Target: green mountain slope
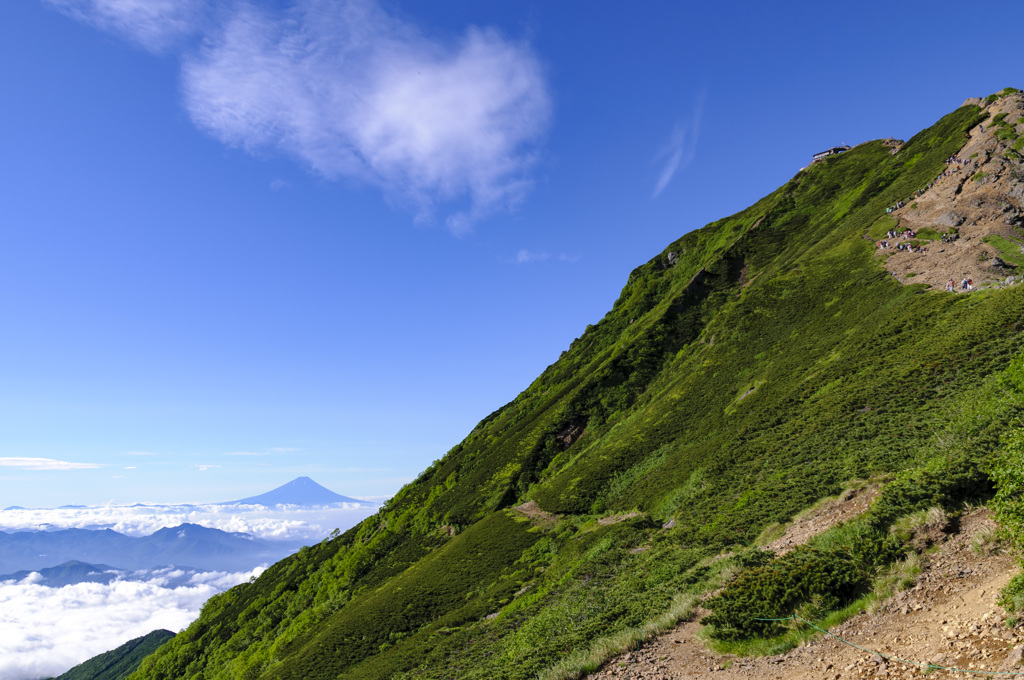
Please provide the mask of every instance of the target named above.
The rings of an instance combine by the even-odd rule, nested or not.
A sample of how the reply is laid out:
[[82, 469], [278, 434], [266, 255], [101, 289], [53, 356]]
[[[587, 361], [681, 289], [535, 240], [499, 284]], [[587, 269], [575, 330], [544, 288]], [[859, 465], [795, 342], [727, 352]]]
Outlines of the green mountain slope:
[[146, 635], [129, 641], [115, 649], [96, 656], [51, 680], [123, 680], [131, 675], [139, 666], [143, 659], [152, 654], [161, 644], [174, 637], [174, 633], [166, 630], [157, 630]]
[[838, 492], [848, 480], [965, 460], [966, 470], [995, 449], [1013, 408], [992, 408], [982, 420], [971, 415], [974, 403], [993, 401], [993, 377], [1021, 349], [1024, 287], [958, 295], [926, 293], [923, 286], [902, 286], [877, 262], [869, 232], [890, 205], [934, 180], [986, 113], [977, 106], [964, 106], [910, 140], [896, 155], [883, 142], [870, 142], [799, 172], [790, 182], [744, 211], [687, 234], [631, 273], [615, 305], [520, 395], [484, 420], [459, 444], [398, 493], [377, 515], [341, 535], [281, 561], [255, 580], [213, 598], [194, 624], [145, 662], [133, 678], [532, 678], [565, 654], [668, 611], [681, 593], [706, 591], [723, 563], [742, 565], [743, 557], [711, 563], [709, 557], [747, 545], [770, 523], [784, 521], [820, 497]]

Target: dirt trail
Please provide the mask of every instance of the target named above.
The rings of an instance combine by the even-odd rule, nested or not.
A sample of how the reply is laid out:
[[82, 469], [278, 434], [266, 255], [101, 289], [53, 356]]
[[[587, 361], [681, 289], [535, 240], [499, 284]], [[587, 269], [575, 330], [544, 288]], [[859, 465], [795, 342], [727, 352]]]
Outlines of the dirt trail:
[[878, 485], [872, 485], [862, 488], [852, 488], [845, 491], [836, 499], [827, 501], [800, 515], [786, 527], [782, 536], [765, 544], [763, 548], [782, 555], [805, 543], [814, 536], [841, 522], [845, 521], [865, 512], [879, 492]]
[[1024, 96], [1018, 93], [1004, 97], [985, 107], [991, 116], [971, 130], [969, 141], [956, 155], [967, 163], [949, 165], [950, 175], [938, 178], [920, 197], [908, 197], [904, 206], [891, 213], [898, 221], [898, 229], [934, 229], [942, 234], [956, 227], [961, 237], [953, 243], [944, 243], [938, 240], [928, 243], [926, 254], [895, 250], [895, 245], [900, 240], [887, 239], [893, 247], [879, 250], [876, 257], [885, 258], [886, 268], [904, 283], [924, 283], [936, 290], [944, 290], [947, 281], [953, 279], [959, 292], [962, 279], [973, 279], [975, 287], [1006, 285], [1010, 276], [1018, 283], [1022, 273], [1011, 267], [992, 267], [1001, 251], [981, 239], [991, 235], [1000, 236], [1021, 247], [1020, 253], [1024, 254], [1024, 236], [1021, 232], [1024, 218], [1024, 167], [1018, 154], [1010, 149], [1012, 141], [996, 138], [997, 126], [991, 122], [998, 114], [1005, 113], [1005, 122], [1015, 125], [1018, 133], [1024, 133]]
[[[974, 537], [995, 527], [986, 509], [972, 511], [961, 519], [959, 532], [948, 537], [933, 554], [922, 556], [922, 570], [913, 587], [892, 597], [872, 613], [863, 613], [832, 629], [832, 633], [862, 647], [891, 656], [949, 667], [979, 671], [1015, 670], [1024, 673], [1024, 667], [1018, 667], [1024, 647], [1024, 628], [1007, 629], [1003, 621], [1006, 613], [995, 603], [1000, 590], [1016, 571], [1012, 559], [1005, 555], [985, 556], [977, 554], [971, 548]], [[745, 659], [711, 652], [698, 637], [700, 612], [698, 617], [648, 642], [638, 651], [619, 656], [606, 664], [602, 670], [587, 677], [591, 680], [629, 679], [648, 680], [695, 678], [711, 675], [722, 680], [750, 680], [824, 678], [908, 678], [921, 676], [922, 668], [887, 660], [822, 636], [780, 656]], [[933, 677], [950, 677], [951, 671], [931, 671]], [[983, 675], [955, 674], [961, 677], [992, 677]]]

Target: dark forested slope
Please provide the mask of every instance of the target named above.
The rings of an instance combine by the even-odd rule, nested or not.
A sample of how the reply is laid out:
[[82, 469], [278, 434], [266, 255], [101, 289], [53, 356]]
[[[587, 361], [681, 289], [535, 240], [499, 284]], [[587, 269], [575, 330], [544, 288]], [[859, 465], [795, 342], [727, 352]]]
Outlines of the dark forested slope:
[[869, 233], [890, 205], [928, 184], [967, 140], [967, 131], [987, 116], [982, 106], [964, 106], [913, 138], [894, 154], [883, 142], [869, 142], [803, 170], [784, 186], [748, 209], [685, 235], [633, 272], [609, 313], [586, 331], [520, 395], [482, 421], [468, 436], [360, 526], [275, 564], [257, 579], [211, 599], [198, 621], [144, 662], [134, 678], [531, 678], [553, 665], [564, 653], [648, 620], [669, 608], [680, 593], [707, 590], [711, 556], [749, 544], [768, 524], [781, 521], [852, 480], [966, 460], [965, 488], [979, 486], [970, 461], [995, 450], [1012, 408], [992, 408], [983, 420], [970, 415], [973, 404], [993, 398], [993, 376], [1021, 348], [1024, 288], [1015, 286], [957, 296], [899, 284], [876, 259]]
[[113, 650], [104, 653], [76, 666], [65, 673], [50, 680], [123, 680], [136, 670], [141, 662], [167, 640], [174, 637], [174, 633], [166, 630], [157, 630], [146, 635], [129, 641]]

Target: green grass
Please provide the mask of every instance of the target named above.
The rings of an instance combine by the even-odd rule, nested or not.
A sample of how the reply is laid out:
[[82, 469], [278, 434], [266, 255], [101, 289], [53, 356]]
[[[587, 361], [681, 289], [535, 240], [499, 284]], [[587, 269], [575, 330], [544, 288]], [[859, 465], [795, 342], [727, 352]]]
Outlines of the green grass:
[[887, 238], [887, 233], [891, 230], [898, 228], [898, 220], [886, 214], [878, 218], [871, 226], [868, 231], [870, 238], [876, 242]]
[[642, 644], [656, 635], [672, 628], [682, 621], [691, 620], [695, 612], [699, 598], [694, 595], [681, 595], [674, 600], [671, 607], [664, 613], [640, 626], [627, 628], [609, 636], [599, 638], [583, 649], [574, 650], [538, 675], [538, 680], [576, 680], [596, 671], [609, 659], [625, 652], [639, 649]]
[[[719, 640], [712, 637], [710, 630], [701, 631], [700, 637], [709, 648], [719, 653], [741, 657], [777, 656], [791, 650], [811, 640], [822, 638], [822, 633], [798, 621], [792, 621], [787, 624], [785, 633], [767, 638], [762, 637], [730, 641]], [[832, 612], [820, 619], [811, 621], [820, 628], [828, 630], [867, 610], [875, 600], [874, 596], [869, 594], [857, 599], [840, 609]]]
[[1018, 266], [1024, 265], [1024, 255], [1021, 251], [1021, 244], [996, 234], [991, 234], [983, 237], [982, 241], [996, 248], [999, 252], [1000, 257], [1011, 264]]

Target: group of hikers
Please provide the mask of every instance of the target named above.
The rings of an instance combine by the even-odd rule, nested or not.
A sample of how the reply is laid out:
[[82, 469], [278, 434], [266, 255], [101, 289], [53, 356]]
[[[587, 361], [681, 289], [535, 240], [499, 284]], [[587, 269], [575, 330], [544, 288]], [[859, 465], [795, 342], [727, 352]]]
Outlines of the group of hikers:
[[[888, 239], [912, 239], [916, 237], [916, 231], [909, 229], [904, 229], [900, 230], [888, 230], [887, 235]], [[919, 245], [913, 244], [895, 243], [896, 250], [923, 253], [927, 253], [927, 248]], [[894, 246], [889, 240], [882, 240], [877, 243], [878, 249], [886, 249]]]
[[[897, 239], [914, 239], [917, 235], [916, 231], [909, 229], [896, 229], [887, 231], [887, 238], [876, 243], [878, 249], [886, 249], [894, 247], [893, 241]], [[927, 247], [914, 244], [895, 243], [895, 249], [902, 251], [906, 251], [918, 253], [927, 253]], [[947, 244], [955, 242], [959, 239], [959, 232], [955, 229], [941, 235], [941, 242]]]
[[[964, 278], [961, 282], [960, 286], [962, 291], [969, 291], [973, 290], [973, 280], [969, 278]], [[951, 278], [947, 283], [945, 287], [946, 292], [955, 292], [956, 290], [955, 280]]]
[[[916, 191], [908, 200], [921, 196], [934, 185], [935, 181], [951, 175], [959, 170], [959, 167], [954, 167], [942, 172], [934, 181], [930, 182], [924, 187]], [[967, 165], [969, 161], [956, 156], [952, 156], [945, 161], [947, 166], [960, 166]], [[891, 213], [900, 208], [904, 207], [906, 201], [900, 200], [885, 210], [887, 214]]]
[[[927, 247], [913, 244], [896, 243], [895, 248], [900, 251], [906, 251], [918, 253], [927, 253]], [[894, 246], [886, 240], [878, 242], [878, 249], [886, 249]]]

